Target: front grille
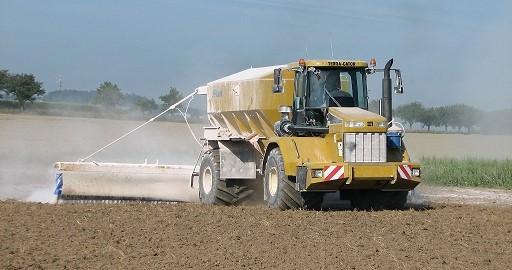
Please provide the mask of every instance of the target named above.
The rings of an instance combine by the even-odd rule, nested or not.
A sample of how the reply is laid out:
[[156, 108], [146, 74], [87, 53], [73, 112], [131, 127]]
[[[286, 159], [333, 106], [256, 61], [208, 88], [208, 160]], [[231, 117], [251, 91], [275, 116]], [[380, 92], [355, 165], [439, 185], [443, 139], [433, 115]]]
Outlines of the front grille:
[[344, 148], [343, 153], [345, 162], [386, 162], [386, 133], [344, 133]]

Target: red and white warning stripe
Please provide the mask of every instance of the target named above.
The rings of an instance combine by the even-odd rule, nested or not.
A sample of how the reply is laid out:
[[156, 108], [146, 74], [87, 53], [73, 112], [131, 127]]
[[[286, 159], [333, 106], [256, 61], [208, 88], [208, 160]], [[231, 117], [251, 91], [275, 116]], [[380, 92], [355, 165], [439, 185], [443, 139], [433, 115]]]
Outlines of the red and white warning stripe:
[[401, 178], [404, 179], [411, 180], [412, 178], [412, 165], [399, 165], [398, 168], [398, 172]]
[[340, 179], [344, 177], [344, 166], [339, 166], [335, 165], [333, 166], [328, 166], [324, 167], [323, 172], [323, 176], [325, 181], [336, 180]]

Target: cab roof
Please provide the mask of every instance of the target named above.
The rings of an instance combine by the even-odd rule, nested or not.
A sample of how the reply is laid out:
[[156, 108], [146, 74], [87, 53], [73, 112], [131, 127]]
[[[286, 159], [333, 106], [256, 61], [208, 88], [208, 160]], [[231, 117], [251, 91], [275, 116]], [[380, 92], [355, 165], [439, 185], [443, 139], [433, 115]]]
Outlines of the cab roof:
[[[223, 83], [228, 82], [237, 81], [252, 80], [259, 79], [264, 77], [271, 76], [276, 68], [295, 68], [299, 66], [299, 61], [293, 62], [286, 65], [279, 65], [262, 67], [254, 68], [250, 68], [216, 80], [208, 83], [209, 84]], [[364, 68], [368, 67], [368, 63], [366, 61], [358, 60], [315, 60], [309, 59], [305, 61], [306, 67], [321, 67], [344, 68]]]

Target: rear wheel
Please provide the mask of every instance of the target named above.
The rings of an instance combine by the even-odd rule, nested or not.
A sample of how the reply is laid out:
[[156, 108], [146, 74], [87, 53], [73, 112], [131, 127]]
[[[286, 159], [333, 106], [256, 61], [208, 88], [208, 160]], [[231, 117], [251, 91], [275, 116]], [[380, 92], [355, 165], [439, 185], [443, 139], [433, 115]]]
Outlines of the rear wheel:
[[214, 205], [234, 205], [239, 204], [247, 200], [254, 194], [256, 185], [255, 186], [256, 180], [252, 179], [220, 179], [220, 158], [218, 148], [205, 153], [201, 162], [199, 173], [199, 191], [200, 201], [205, 204]]
[[317, 210], [320, 209], [323, 199], [323, 193], [309, 192], [300, 192], [295, 189], [295, 183], [289, 180], [284, 171], [284, 162], [279, 148], [273, 148], [270, 152], [266, 162], [264, 180], [264, 189], [267, 205], [271, 208], [280, 209], [282, 210], [304, 208], [302, 209], [313, 209]]

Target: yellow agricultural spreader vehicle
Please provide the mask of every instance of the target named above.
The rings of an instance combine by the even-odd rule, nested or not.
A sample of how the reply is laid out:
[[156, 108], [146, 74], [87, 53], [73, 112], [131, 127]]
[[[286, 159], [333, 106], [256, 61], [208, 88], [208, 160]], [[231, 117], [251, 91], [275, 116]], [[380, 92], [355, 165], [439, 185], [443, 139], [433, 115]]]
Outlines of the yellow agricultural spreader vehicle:
[[[403, 93], [400, 70], [391, 68], [393, 60], [388, 61], [383, 69], [376, 69], [374, 59], [370, 62], [343, 60], [300, 60], [291, 64], [248, 69], [212, 82], [199, 88], [191, 95], [200, 94], [207, 96], [207, 109], [210, 126], [204, 128], [203, 147], [198, 164], [194, 167], [188, 167], [187, 173], [180, 172], [198, 186], [200, 202], [207, 204], [237, 205], [254, 197], [264, 199], [269, 207], [283, 209], [320, 209], [325, 193], [339, 191], [342, 199], [350, 200], [354, 208], [362, 209], [396, 209], [404, 206], [408, 191], [413, 189], [420, 183], [420, 166], [411, 162], [402, 138], [403, 129], [392, 121], [392, 88], [391, 71], [396, 75], [395, 93]], [[368, 111], [367, 77], [377, 72], [383, 72], [380, 115]], [[137, 196], [136, 192], [129, 195], [112, 189], [105, 196], [118, 198], [151, 197], [151, 195]], [[61, 178], [61, 198], [66, 195], [66, 175], [65, 171]], [[172, 175], [174, 171], [172, 166], [160, 173]], [[93, 190], [86, 194], [67, 194], [97, 197]], [[80, 170], [80, 163], [73, 163], [73, 173]], [[62, 169], [70, 163], [57, 163]], [[138, 166], [137, 172], [143, 172], [144, 166]], [[166, 197], [161, 195], [152, 197], [157, 200]]]

